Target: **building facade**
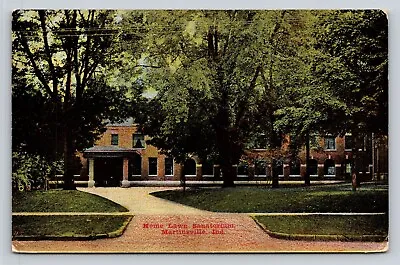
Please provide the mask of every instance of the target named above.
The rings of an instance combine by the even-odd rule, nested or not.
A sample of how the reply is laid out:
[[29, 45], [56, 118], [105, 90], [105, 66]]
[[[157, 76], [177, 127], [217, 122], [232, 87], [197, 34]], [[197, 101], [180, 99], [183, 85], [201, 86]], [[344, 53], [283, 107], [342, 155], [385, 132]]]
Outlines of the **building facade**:
[[[182, 170], [182, 166], [176, 163], [172, 158], [160, 153], [156, 147], [146, 144], [147, 136], [139, 132], [137, 126], [130, 120], [124, 123], [108, 125], [106, 131], [93, 147], [86, 149], [80, 157], [82, 166], [79, 179], [83, 183], [87, 182], [89, 187], [98, 186], [117, 186], [128, 187], [137, 181], [152, 180], [164, 181], [179, 180], [182, 172], [188, 180], [222, 180], [219, 166], [211, 162], [201, 161], [196, 157], [187, 160]], [[328, 135], [323, 137], [315, 136], [312, 143], [310, 165], [311, 179], [350, 179], [352, 156], [352, 138], [350, 134], [343, 137], [334, 137]], [[237, 169], [237, 180], [258, 180], [267, 179], [272, 176], [272, 166], [263, 156], [266, 150], [262, 149], [248, 151], [257, 159], [241, 161], [238, 165], [234, 165]], [[298, 180], [303, 179], [306, 171], [305, 152], [304, 147], [298, 154], [296, 159], [282, 159], [278, 164], [278, 172], [280, 179], [289, 180]], [[372, 157], [367, 162], [368, 166], [364, 173], [370, 175], [372, 167]]]

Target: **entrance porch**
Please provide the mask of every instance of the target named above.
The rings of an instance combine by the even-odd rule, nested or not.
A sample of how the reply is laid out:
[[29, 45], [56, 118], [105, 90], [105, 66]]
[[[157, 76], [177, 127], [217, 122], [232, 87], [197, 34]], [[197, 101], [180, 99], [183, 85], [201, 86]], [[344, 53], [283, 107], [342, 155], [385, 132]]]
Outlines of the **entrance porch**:
[[88, 159], [89, 178], [88, 187], [101, 186], [111, 186], [118, 187], [116, 186], [130, 187], [128, 178], [129, 174], [129, 160], [133, 158], [136, 153], [136, 151], [132, 149], [123, 148], [116, 146], [94, 146], [94, 147], [87, 149], [83, 152], [84, 157]]

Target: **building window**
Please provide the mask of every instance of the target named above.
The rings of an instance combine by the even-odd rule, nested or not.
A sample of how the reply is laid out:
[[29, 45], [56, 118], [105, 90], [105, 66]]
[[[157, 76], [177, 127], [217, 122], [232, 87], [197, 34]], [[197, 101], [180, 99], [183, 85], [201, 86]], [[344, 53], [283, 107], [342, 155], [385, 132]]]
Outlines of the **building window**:
[[330, 136], [326, 136], [325, 139], [325, 150], [336, 150], [336, 146], [335, 137]]
[[184, 175], [189, 176], [195, 176], [196, 174], [196, 162], [192, 159], [187, 159], [184, 164]]
[[118, 145], [118, 137], [119, 139], [118, 135], [119, 134], [111, 134], [111, 145]]
[[136, 154], [135, 154], [132, 160], [131, 168], [133, 170], [131, 171], [133, 176], [141, 176], [141, 169], [142, 159], [140, 155]]
[[309, 171], [310, 175], [317, 175], [318, 173], [318, 164], [317, 160], [313, 159], [311, 159], [308, 161]]
[[330, 159], [327, 159], [324, 164], [324, 174], [327, 175], [335, 175], [335, 165], [334, 160]]
[[283, 160], [277, 160], [276, 165], [276, 169], [277, 173], [279, 176], [283, 176], [284, 174], [283, 170], [284, 170], [283, 164]]
[[256, 149], [266, 149], [268, 144], [267, 138], [265, 134], [261, 134], [257, 136], [255, 140], [254, 147]]
[[157, 174], [157, 158], [155, 157], [150, 157], [149, 160], [149, 175], [152, 176], [156, 176]]
[[320, 147], [320, 141], [319, 143], [320, 138], [319, 135], [315, 134], [316, 133], [311, 133], [309, 136], [309, 138], [310, 148], [315, 149], [321, 148]]
[[211, 161], [204, 161], [202, 164], [202, 175], [205, 176], [213, 176], [214, 174], [213, 170], [214, 170], [213, 162]]
[[353, 140], [351, 135], [346, 135], [345, 138], [345, 149], [347, 150], [351, 150], [353, 147]]
[[241, 161], [238, 166], [237, 169], [237, 175], [240, 176], [248, 176], [248, 163], [243, 161]]
[[266, 161], [262, 160], [256, 160], [255, 163], [255, 176], [265, 176], [266, 174], [266, 168], [267, 166]]
[[144, 135], [140, 134], [133, 134], [132, 139], [133, 137], [133, 148], [145, 148], [145, 144]]
[[351, 174], [352, 170], [352, 165], [350, 160], [346, 159], [345, 162], [345, 173], [347, 174]]
[[290, 175], [300, 175], [300, 168], [301, 164], [299, 159], [295, 159], [297, 160], [292, 160], [290, 163]]
[[173, 159], [169, 157], [166, 157], [165, 160], [165, 175], [168, 176], [172, 176], [173, 174]]

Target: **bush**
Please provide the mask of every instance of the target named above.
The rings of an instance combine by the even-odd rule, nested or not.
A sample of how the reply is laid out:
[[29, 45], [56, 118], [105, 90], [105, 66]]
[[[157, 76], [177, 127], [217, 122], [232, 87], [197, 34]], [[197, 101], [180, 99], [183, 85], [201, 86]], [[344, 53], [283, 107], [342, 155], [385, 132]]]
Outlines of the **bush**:
[[49, 162], [39, 155], [31, 154], [24, 152], [12, 152], [12, 183], [13, 189], [23, 190], [36, 189], [40, 189], [45, 187], [45, 183], [48, 178], [53, 175], [63, 173], [63, 162], [59, 161]]

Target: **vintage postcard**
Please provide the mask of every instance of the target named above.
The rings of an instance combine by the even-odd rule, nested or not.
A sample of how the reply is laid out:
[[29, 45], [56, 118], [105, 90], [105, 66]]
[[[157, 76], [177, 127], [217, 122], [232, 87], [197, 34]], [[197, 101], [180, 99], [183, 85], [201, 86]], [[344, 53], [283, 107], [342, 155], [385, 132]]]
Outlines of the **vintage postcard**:
[[21, 10], [12, 13], [12, 248], [17, 253], [308, 253], [386, 252], [388, 248], [388, 15], [382, 10], [109, 10], [101, 9]]

